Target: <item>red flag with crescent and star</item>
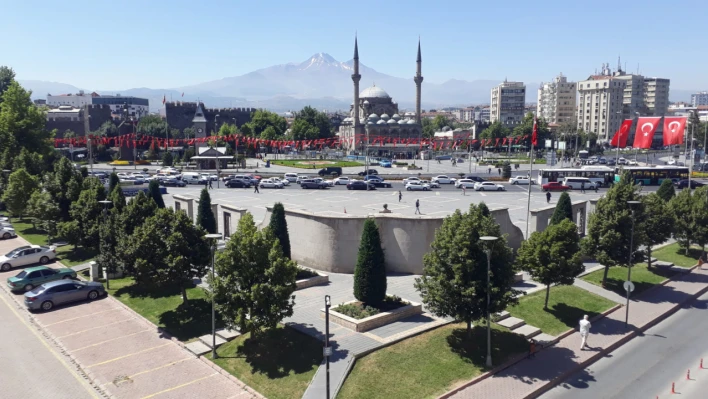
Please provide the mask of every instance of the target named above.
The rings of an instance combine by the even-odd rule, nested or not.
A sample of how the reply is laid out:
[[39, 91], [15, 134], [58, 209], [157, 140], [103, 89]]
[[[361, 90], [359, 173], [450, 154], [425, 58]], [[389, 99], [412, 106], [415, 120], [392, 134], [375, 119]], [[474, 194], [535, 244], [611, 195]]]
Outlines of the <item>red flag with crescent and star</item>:
[[536, 117], [534, 117], [534, 121], [532, 135], [532, 145], [536, 146], [538, 143], [538, 132], [537, 121]]
[[627, 119], [622, 122], [620, 127], [611, 140], [610, 144], [615, 147], [625, 148], [628, 140], [630, 130], [633, 120], [631, 119]]
[[654, 134], [658, 126], [661, 117], [639, 117], [636, 128], [634, 142], [632, 146], [634, 148], [638, 148], [649, 149], [652, 143]]
[[664, 146], [679, 144], [683, 144], [684, 140], [684, 132], [687, 120], [687, 117], [664, 117], [663, 136], [663, 142]]

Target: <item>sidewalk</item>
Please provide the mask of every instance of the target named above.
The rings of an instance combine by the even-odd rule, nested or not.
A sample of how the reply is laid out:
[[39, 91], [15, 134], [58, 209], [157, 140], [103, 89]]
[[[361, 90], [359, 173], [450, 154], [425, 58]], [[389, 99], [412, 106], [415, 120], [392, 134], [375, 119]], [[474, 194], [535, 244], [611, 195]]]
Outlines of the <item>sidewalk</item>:
[[[534, 398], [561, 381], [566, 377], [580, 370], [624, 343], [631, 338], [675, 311], [685, 302], [708, 290], [708, 266], [697, 268], [691, 273], [678, 276], [663, 286], [659, 286], [644, 293], [638, 301], [634, 300], [630, 302], [629, 329], [624, 328], [625, 309], [621, 308], [593, 324], [588, 342], [590, 349], [580, 351], [580, 335], [575, 332], [564, 338], [555, 345], [538, 353], [534, 359], [523, 360], [501, 372], [475, 384], [441, 396], [441, 398], [462, 398], [466, 399], [481, 398], [509, 399]], [[592, 375], [587, 375], [587, 379], [592, 379]]]

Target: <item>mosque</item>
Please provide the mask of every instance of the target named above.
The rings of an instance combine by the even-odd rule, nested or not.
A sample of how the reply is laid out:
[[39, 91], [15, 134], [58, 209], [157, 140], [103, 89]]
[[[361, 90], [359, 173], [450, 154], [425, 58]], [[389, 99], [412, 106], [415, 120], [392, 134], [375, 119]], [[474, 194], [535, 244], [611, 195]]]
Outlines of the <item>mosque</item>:
[[[415, 112], [409, 112], [401, 115], [397, 104], [385, 90], [374, 85], [359, 92], [359, 84], [361, 77], [359, 70], [358, 43], [355, 37], [354, 60], [352, 79], [354, 87], [354, 101], [351, 106], [349, 116], [342, 121], [338, 133], [343, 146], [347, 151], [361, 154], [365, 153], [368, 145], [368, 153], [373, 156], [388, 156], [394, 158], [413, 158], [419, 152], [422, 135], [421, 112], [421, 86], [423, 79], [421, 72], [422, 63], [420, 41], [418, 42], [417, 68], [414, 80], [416, 87], [416, 107]], [[385, 139], [382, 144], [379, 138]]]

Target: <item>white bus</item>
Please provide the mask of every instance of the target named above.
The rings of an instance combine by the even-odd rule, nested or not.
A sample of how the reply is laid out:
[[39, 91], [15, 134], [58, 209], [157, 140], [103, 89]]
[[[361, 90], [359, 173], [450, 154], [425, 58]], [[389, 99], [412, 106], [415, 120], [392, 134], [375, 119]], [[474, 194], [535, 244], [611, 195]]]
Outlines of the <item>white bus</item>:
[[580, 168], [544, 169], [539, 170], [537, 182], [541, 185], [551, 182], [562, 182], [565, 177], [581, 177], [588, 178], [590, 181], [597, 182], [602, 186], [607, 186], [613, 182], [615, 172], [613, 168], [601, 166], [584, 166]]

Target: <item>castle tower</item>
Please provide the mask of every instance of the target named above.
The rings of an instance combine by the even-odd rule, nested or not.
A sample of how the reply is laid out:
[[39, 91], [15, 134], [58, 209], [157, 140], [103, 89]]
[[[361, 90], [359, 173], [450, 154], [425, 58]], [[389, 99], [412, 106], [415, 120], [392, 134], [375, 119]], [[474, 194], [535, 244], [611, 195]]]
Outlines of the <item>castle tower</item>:
[[194, 117], [192, 121], [195, 132], [195, 138], [202, 138], [206, 137], [207, 131], [207, 119], [206, 119], [200, 102], [198, 102], [196, 111]]
[[423, 81], [422, 70], [422, 62], [420, 42], [420, 37], [419, 39], [417, 56], [416, 65], [417, 63], [416, 74], [414, 80], [416, 87], [416, 122], [420, 124], [421, 122], [421, 85]]
[[351, 76], [354, 84], [354, 103], [353, 108], [354, 128], [358, 127], [360, 123], [359, 110], [359, 84], [361, 77], [359, 73], [359, 66], [358, 43], [356, 35], [355, 38], [355, 45], [353, 62], [354, 66], [354, 72]]

